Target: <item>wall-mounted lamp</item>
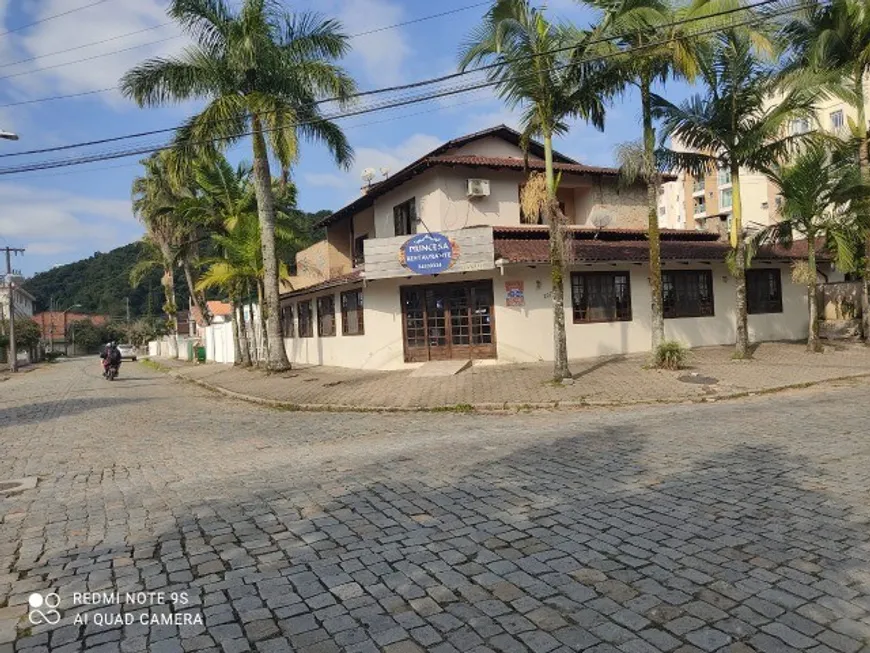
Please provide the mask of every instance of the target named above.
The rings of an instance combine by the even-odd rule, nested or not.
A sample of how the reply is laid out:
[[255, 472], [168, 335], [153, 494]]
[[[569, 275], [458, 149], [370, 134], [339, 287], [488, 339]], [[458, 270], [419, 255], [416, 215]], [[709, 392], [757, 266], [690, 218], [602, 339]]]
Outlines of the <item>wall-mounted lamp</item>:
[[504, 276], [504, 266], [509, 263], [508, 259], [501, 257], [496, 259], [494, 263], [496, 267], [498, 267], [500, 271], [501, 276]]

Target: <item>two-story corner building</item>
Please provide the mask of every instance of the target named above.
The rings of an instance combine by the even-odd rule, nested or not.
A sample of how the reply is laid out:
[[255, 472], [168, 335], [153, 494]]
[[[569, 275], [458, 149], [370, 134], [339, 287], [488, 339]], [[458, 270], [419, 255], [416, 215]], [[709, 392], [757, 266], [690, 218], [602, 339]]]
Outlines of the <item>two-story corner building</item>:
[[[365, 189], [362, 196], [323, 220], [327, 239], [298, 254], [295, 275], [282, 293], [282, 316], [288, 354], [292, 362], [372, 369], [397, 369], [433, 360], [468, 359], [510, 362], [553, 360], [553, 322], [547, 226], [524, 224], [518, 197], [529, 170], [543, 170], [543, 146], [532, 142], [525, 161], [518, 133], [503, 126], [451, 140], [389, 177]], [[565, 288], [568, 349], [571, 359], [645, 351], [651, 346], [646, 191], [641, 185], [623, 187], [615, 169], [587, 166], [558, 153], [553, 157], [560, 179], [558, 198], [571, 223]], [[734, 283], [723, 260], [728, 247], [714, 234], [681, 230], [664, 230], [662, 248], [667, 337], [695, 346], [733, 343], [735, 336]], [[761, 252], [749, 277], [750, 328], [754, 339], [799, 339], [807, 334], [806, 290], [792, 283], [788, 258], [796, 252]]]

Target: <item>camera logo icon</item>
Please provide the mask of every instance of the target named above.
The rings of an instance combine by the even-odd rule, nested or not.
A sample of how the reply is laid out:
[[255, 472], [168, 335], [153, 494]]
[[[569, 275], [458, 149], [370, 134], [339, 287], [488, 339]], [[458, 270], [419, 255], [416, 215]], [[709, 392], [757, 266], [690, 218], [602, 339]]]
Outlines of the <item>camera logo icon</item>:
[[57, 609], [60, 604], [60, 598], [58, 594], [54, 593], [48, 593], [44, 595], [39, 593], [32, 593], [28, 598], [28, 603], [30, 607], [28, 618], [31, 624], [38, 625], [45, 623], [51, 625], [55, 625], [60, 621], [61, 617], [60, 613]]

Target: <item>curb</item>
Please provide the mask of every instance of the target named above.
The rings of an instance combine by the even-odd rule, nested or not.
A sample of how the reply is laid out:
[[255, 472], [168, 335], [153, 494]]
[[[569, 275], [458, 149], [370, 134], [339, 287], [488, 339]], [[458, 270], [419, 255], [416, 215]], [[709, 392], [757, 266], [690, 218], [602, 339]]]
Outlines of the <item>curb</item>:
[[870, 372], [830, 378], [817, 381], [805, 382], [696, 398], [688, 398], [615, 402], [597, 401], [508, 402], [496, 403], [458, 404], [426, 407], [378, 406], [335, 404], [301, 404], [240, 393], [202, 380], [189, 378], [181, 372], [164, 367], [163, 372], [174, 378], [191, 383], [208, 390], [235, 399], [280, 410], [306, 412], [410, 413], [441, 412], [469, 413], [473, 412], [488, 413], [500, 413], [565, 409], [578, 410], [596, 408], [617, 408], [714, 403], [813, 387], [840, 381], [870, 378]]

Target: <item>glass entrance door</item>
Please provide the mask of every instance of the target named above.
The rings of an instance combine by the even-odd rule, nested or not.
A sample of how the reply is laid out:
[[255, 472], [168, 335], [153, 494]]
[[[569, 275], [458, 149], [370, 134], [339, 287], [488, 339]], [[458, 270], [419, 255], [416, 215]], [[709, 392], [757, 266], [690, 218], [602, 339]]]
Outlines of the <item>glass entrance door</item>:
[[455, 359], [496, 358], [492, 281], [401, 288], [401, 298], [403, 315], [405, 362]]

